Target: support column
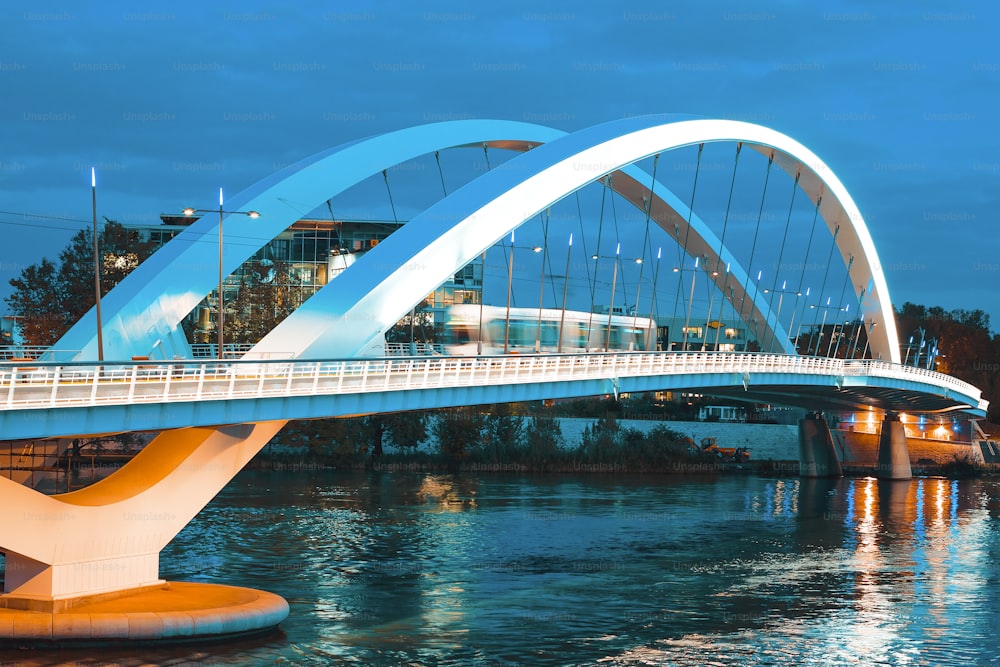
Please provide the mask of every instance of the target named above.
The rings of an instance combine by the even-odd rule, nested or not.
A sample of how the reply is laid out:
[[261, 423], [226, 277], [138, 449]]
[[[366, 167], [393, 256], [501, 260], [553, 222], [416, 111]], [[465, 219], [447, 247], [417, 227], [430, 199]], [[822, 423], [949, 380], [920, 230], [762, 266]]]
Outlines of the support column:
[[839, 477], [843, 475], [841, 466], [836, 454], [832, 434], [828, 423], [820, 412], [811, 413], [799, 421], [798, 433], [799, 437], [800, 471], [800, 476], [808, 478], [831, 477]]
[[898, 480], [907, 480], [912, 478], [909, 455], [904, 425], [900, 420], [898, 414], [889, 411], [883, 421], [879, 440], [878, 459], [876, 470], [876, 476], [881, 479]]
[[116, 473], [80, 490], [50, 497], [4, 478], [0, 478], [0, 501], [11, 510], [0, 514], [0, 544], [7, 555], [7, 570], [0, 608], [81, 598], [161, 584], [158, 574], [159, 552], [243, 467], [286, 422], [280, 421], [206, 428], [192, 428], [164, 431]]

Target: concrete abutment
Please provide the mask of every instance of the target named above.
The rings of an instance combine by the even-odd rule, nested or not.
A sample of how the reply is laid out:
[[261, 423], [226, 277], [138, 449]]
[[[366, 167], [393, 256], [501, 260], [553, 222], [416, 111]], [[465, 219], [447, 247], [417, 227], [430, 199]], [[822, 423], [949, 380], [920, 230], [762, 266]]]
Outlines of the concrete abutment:
[[833, 439], [829, 424], [821, 413], [811, 413], [799, 421], [798, 429], [799, 443], [800, 476], [807, 478], [843, 477], [841, 464], [837, 457]]

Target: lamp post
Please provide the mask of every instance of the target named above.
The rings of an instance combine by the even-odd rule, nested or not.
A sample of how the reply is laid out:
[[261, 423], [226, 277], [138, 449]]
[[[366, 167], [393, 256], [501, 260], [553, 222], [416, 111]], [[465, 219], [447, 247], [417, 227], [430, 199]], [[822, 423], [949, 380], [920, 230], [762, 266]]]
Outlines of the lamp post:
[[[762, 291], [766, 294], [773, 292], [779, 294], [779, 301], [775, 317], [775, 326], [780, 326], [780, 317], [783, 301], [784, 294], [789, 293], [797, 296], [801, 296], [803, 292], [796, 290], [786, 290], [787, 281], [783, 281], [781, 290], [773, 290], [765, 289]], [[769, 348], [773, 345], [775, 336], [773, 327], [771, 327], [771, 335], [767, 347]], [[792, 325], [790, 322], [789, 331]], [[793, 312], [793, 319], [794, 317], [794, 310]]]
[[483, 330], [482, 326], [483, 322], [483, 314], [485, 290], [486, 253], [485, 249], [481, 255], [481, 274], [480, 285], [479, 322], [477, 340], [477, 355], [482, 355], [483, 351]]
[[569, 237], [567, 253], [566, 266], [564, 278], [564, 289], [562, 301], [562, 306], [557, 347], [557, 352], [561, 353], [562, 349], [563, 333], [567, 300], [568, 284], [568, 277], [570, 266], [573, 236], [571, 232]]
[[867, 358], [869, 348], [871, 335], [873, 330], [877, 326], [877, 322], [873, 318], [867, 331], [866, 336], [866, 341], [864, 350], [861, 359]]
[[[655, 270], [654, 270], [653, 283], [650, 308], [650, 314], [649, 318], [653, 324], [653, 333], [652, 331], [653, 340], [647, 343], [647, 349], [656, 349], [657, 338], [659, 337], [658, 324], [654, 316], [657, 296], [657, 283], [662, 253], [662, 247], [658, 247]], [[668, 345], [669, 348], [669, 340]]]
[[[832, 297], [828, 297], [827, 301], [825, 305], [819, 305], [813, 304], [809, 306], [812, 310], [818, 308], [823, 310], [823, 316], [815, 346], [815, 350], [812, 356], [818, 356], [819, 348], [822, 338], [828, 311], [832, 310], [843, 311], [846, 309], [836, 306], [831, 306], [830, 303]], [[828, 357], [832, 349], [833, 335], [831, 332], [831, 338], [828, 347]], [[836, 329], [836, 324], [834, 327], [834, 333]]]
[[100, 271], [99, 248], [97, 220], [96, 195], [96, 177], [95, 168], [92, 167], [91, 174], [92, 180], [93, 241], [94, 280], [95, 298], [95, 304], [97, 327], [98, 361], [103, 361], [104, 356], [103, 349], [103, 339], [101, 305]]
[[614, 265], [613, 276], [609, 305], [608, 324], [605, 339], [605, 352], [608, 352], [611, 333], [611, 326], [614, 307], [613, 307], [616, 289], [616, 285], [620, 252], [620, 243], [618, 243], [616, 247], [616, 252]]
[[[541, 260], [540, 282], [539, 295], [539, 308], [537, 318], [535, 349], [536, 354], [541, 351], [541, 332], [542, 306], [544, 294], [545, 256], [543, 252]], [[536, 253], [541, 253], [544, 249], [540, 246], [535, 246], [531, 249]]]
[[866, 333], [866, 338], [865, 347], [861, 358], [863, 359], [867, 358], [869, 350], [870, 342], [871, 335], [874, 329], [877, 325], [877, 322], [873, 318], [868, 329]]
[[[695, 258], [694, 266], [692, 270], [692, 276], [690, 293], [687, 306], [687, 313], [685, 318], [685, 322], [682, 333], [682, 351], [687, 351], [688, 341], [687, 341], [690, 325], [695, 289], [696, 274], [699, 267], [700, 259], [700, 255]], [[681, 267], [675, 267], [673, 271], [680, 274], [679, 282], [682, 282], [684, 269]]]
[[[224, 357], [223, 347], [224, 325], [224, 287], [223, 246], [224, 242], [223, 223], [224, 215], [245, 215], [254, 219], [259, 217], [260, 213], [256, 211], [224, 211], [224, 203], [223, 190], [220, 186], [219, 193], [219, 206], [217, 210], [219, 214], [218, 233], [218, 296], [217, 303], [218, 307], [217, 322], [217, 356], [221, 361]], [[215, 209], [204, 209], [184, 208], [183, 214], [189, 217], [197, 213], [213, 213]]]
[[[833, 352], [832, 357], [836, 358], [839, 353], [839, 349], [841, 340], [844, 336], [845, 327], [849, 324], [850, 320], [846, 318], [841, 328], [839, 336], [837, 334], [837, 322], [834, 326], [830, 343], [828, 346], [828, 352], [827, 357], [831, 356], [830, 351], [830, 347], [833, 346], [833, 338], [836, 337], [837, 343], [835, 347], [833, 347]], [[848, 304], [838, 312], [843, 311], [846, 315], [849, 311], [850, 304]]]
[[504, 355], [508, 354], [509, 350], [510, 311], [511, 305], [511, 296], [512, 284], [513, 266], [514, 254], [513, 256], [514, 234], [514, 230], [511, 233], [511, 250], [508, 263], [508, 274], [507, 297], [505, 325], [504, 342]]

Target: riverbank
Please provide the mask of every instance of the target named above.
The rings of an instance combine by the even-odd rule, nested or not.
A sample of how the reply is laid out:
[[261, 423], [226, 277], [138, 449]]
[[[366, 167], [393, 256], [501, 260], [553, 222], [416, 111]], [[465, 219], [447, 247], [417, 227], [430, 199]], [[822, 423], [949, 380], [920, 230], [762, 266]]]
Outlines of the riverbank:
[[[345, 464], [283, 448], [266, 449], [252, 464], [253, 468], [294, 471], [329, 469], [367, 469], [385, 472], [523, 474], [547, 473], [566, 474], [627, 474], [636, 473], [706, 475], [753, 474], [793, 478], [799, 475], [797, 425], [639, 420], [598, 420], [587, 418], [559, 418], [551, 421], [558, 427], [558, 434], [543, 444], [533, 441], [512, 446], [492, 444], [470, 449], [462, 460], [450, 460], [443, 456], [439, 441], [432, 435], [413, 447], [385, 445], [382, 457], [367, 456]], [[973, 463], [970, 446], [942, 441], [919, 441], [912, 443], [913, 475], [963, 477], [990, 475], [1000, 472], [997, 467]], [[877, 459], [877, 438], [835, 430], [835, 443], [847, 477], [872, 477]], [[724, 449], [745, 448], [751, 458], [738, 462], [717, 453], [701, 451], [703, 440]], [[527, 417], [512, 417], [519, 429], [528, 429], [532, 420]]]

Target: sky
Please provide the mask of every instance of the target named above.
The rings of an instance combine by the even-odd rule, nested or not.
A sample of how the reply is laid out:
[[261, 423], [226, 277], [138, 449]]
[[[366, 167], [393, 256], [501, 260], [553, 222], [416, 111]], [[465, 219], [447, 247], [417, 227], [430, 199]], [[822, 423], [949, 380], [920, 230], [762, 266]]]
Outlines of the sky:
[[[607, 2], [404, 3], [258, 2], [170, 3], [6, 3], [0, 11], [0, 230], [0, 298], [23, 267], [59, 253], [74, 232], [90, 224], [90, 167], [98, 170], [99, 214], [127, 224], [155, 224], [161, 213], [216, 205], [218, 187], [233, 195], [290, 163], [347, 141], [424, 123], [469, 118], [495, 118], [542, 123], [568, 131], [637, 114], [675, 113], [758, 122], [793, 137], [821, 157], [845, 184], [865, 218], [880, 255], [893, 301], [986, 311], [1000, 330], [1000, 237], [994, 229], [1000, 167], [1000, 51], [995, 46], [1000, 7], [990, 2], [730, 2], [709, 1], [630, 4]], [[390, 218], [386, 201], [337, 201], [344, 213]]]

